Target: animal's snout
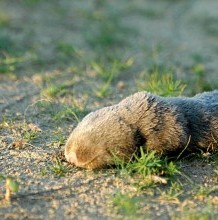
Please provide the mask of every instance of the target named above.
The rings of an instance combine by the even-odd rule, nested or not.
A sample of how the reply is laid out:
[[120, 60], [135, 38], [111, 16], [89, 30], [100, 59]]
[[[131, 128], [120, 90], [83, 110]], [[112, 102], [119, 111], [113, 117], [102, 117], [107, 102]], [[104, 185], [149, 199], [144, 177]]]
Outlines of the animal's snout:
[[71, 152], [67, 154], [65, 154], [66, 160], [70, 163], [77, 165], [78, 163], [77, 157], [75, 152]]

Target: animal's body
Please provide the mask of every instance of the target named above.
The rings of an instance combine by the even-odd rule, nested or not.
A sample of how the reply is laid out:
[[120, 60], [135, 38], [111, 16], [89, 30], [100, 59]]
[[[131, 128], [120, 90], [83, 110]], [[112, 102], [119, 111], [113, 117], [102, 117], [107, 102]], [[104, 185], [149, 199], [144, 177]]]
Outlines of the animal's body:
[[139, 92], [128, 97], [123, 100], [118, 104], [100, 109], [90, 113], [83, 119], [73, 131], [68, 140], [65, 147], [65, 155], [67, 160], [77, 166], [94, 169], [108, 165], [113, 164], [113, 156], [115, 155], [122, 159], [129, 160], [140, 146], [154, 150], [158, 153], [169, 153], [174, 152], [181, 153], [184, 149], [192, 151], [199, 149], [207, 151], [212, 150], [218, 150], [218, 90], [202, 93], [190, 98], [184, 97], [163, 97], [144, 92]]

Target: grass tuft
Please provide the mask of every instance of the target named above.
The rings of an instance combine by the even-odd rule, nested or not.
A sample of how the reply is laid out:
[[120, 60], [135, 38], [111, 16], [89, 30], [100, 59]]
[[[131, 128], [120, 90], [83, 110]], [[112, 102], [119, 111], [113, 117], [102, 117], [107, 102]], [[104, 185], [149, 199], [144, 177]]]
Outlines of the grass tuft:
[[70, 120], [74, 119], [78, 122], [80, 122], [81, 118], [85, 116], [88, 112], [87, 110], [76, 106], [68, 107], [70, 106], [63, 106], [61, 110], [57, 112], [53, 115], [53, 119], [58, 122], [59, 122], [64, 119], [65, 120]]
[[186, 85], [181, 82], [181, 80], [179, 80], [175, 79], [175, 78], [171, 72], [165, 72], [161, 73], [157, 71], [155, 71], [150, 74], [150, 75], [146, 72], [142, 72], [141, 76], [139, 78], [136, 82], [139, 90], [145, 90], [159, 95], [166, 96], [177, 96], [182, 95], [183, 92], [186, 86]]
[[112, 202], [113, 206], [117, 208], [119, 213], [120, 214], [125, 216], [132, 217], [132, 218], [136, 217], [139, 204], [137, 199], [127, 194], [122, 194], [121, 192], [117, 192], [112, 199]]
[[62, 96], [66, 94], [67, 93], [69, 93], [69, 88], [70, 88], [74, 85], [74, 81], [71, 80], [71, 81], [61, 84], [49, 84], [46, 88], [42, 89], [41, 93], [43, 96], [53, 98], [58, 96]]
[[124, 61], [117, 59], [107, 62], [100, 62], [102, 63], [92, 62], [91, 64], [91, 68], [93, 69], [97, 76], [99, 76], [103, 81], [103, 83], [95, 90], [95, 94], [99, 97], [104, 97], [110, 94], [112, 85], [111, 84], [117, 79], [119, 75], [125, 71], [126, 71], [133, 65], [134, 61], [134, 60], [132, 57]]
[[47, 167], [43, 167], [40, 172], [42, 176], [46, 176], [50, 174], [52, 174], [56, 176], [57, 177], [61, 177], [66, 175], [70, 170], [70, 168], [69, 168], [62, 163], [60, 159], [55, 159], [53, 163]]
[[122, 173], [134, 174], [138, 174], [142, 177], [145, 178], [148, 176], [154, 175], [161, 176], [171, 177], [176, 174], [179, 174], [180, 172], [178, 169], [177, 165], [173, 162], [168, 162], [167, 158], [160, 158], [162, 157], [158, 155], [157, 156], [155, 151], [150, 151], [152, 152], [146, 151], [145, 153], [142, 147], [140, 149], [140, 156], [134, 154], [131, 160], [132, 161], [127, 162], [127, 163], [120, 159], [116, 157], [114, 157], [115, 167], [116, 165], [117, 169], [122, 171]]

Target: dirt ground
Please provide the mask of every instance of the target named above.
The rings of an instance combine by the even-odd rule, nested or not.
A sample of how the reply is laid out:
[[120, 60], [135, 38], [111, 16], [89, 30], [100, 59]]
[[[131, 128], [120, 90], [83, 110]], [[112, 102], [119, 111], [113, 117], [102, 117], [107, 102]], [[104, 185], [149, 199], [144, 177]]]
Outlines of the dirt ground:
[[47, 0], [0, 0], [0, 174], [16, 178], [19, 183], [19, 191], [14, 193], [10, 204], [4, 200], [5, 182], [0, 181], [0, 219], [218, 219], [218, 170], [217, 155], [202, 154], [176, 162], [182, 175], [177, 175], [165, 185], [159, 184], [139, 190], [135, 176], [127, 176], [114, 169], [94, 171], [80, 169], [68, 164], [63, 159], [61, 154], [67, 137], [82, 117], [92, 110], [111, 104], [132, 93], [141, 90], [149, 90], [145, 73], [156, 71], [160, 74], [170, 70], [176, 78], [187, 86], [183, 94], [190, 95], [206, 90], [218, 89], [218, 64], [217, 60], [218, 50], [218, 0], [188, 0], [178, 1], [167, 0], [105, 1], [93, 0], [87, 1]]

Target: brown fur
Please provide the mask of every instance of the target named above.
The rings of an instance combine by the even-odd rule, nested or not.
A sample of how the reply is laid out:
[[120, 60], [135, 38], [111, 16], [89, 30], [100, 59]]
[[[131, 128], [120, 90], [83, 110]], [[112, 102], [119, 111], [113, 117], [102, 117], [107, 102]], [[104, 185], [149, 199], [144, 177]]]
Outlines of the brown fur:
[[122, 159], [128, 160], [132, 157], [133, 153], [137, 151], [140, 146], [147, 147], [159, 153], [166, 153], [175, 151], [180, 153], [186, 146], [190, 151], [197, 148], [208, 149], [218, 149], [218, 91], [203, 93], [192, 98], [186, 98], [182, 97], [174, 98], [165, 98], [144, 92], [140, 92], [128, 97], [115, 105], [103, 108], [89, 114], [79, 123], [70, 136], [65, 147], [65, 155], [67, 160], [77, 166], [94, 169], [108, 165], [113, 164], [113, 156], [115, 155]]

